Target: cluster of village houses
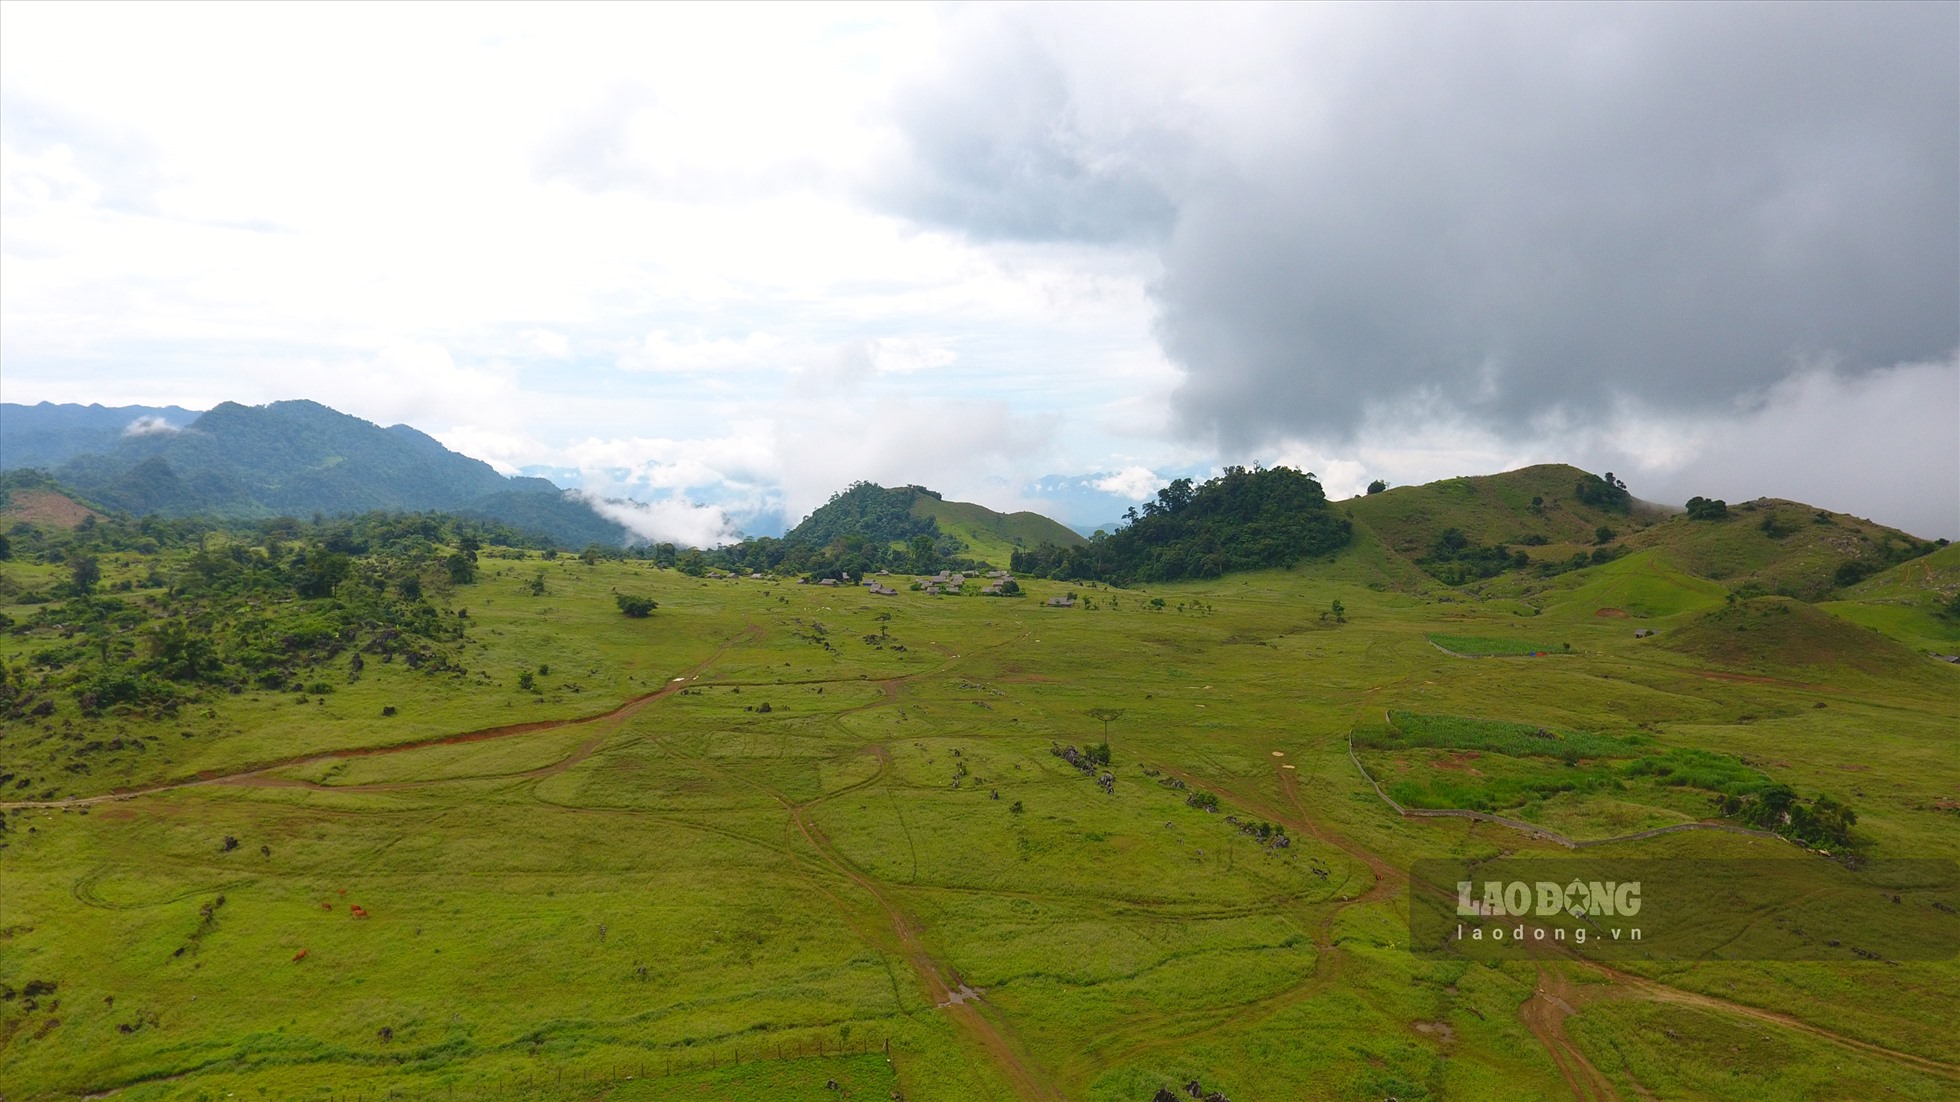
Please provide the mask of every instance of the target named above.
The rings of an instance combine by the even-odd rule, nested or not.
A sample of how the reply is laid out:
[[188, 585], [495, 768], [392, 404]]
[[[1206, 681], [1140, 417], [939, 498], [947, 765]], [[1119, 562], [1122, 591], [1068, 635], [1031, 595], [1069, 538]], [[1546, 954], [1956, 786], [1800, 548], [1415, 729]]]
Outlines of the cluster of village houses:
[[[942, 570], [935, 575], [918, 577], [915, 582], [926, 595], [960, 594], [968, 579], [965, 574]], [[1008, 571], [994, 570], [984, 574], [986, 583], [980, 590], [981, 596], [1007, 596], [1005, 585], [1016, 581]], [[859, 579], [857, 585], [879, 596], [896, 596], [900, 591], [880, 579], [893, 577], [889, 571], [880, 570], [875, 575]], [[838, 587], [851, 584], [851, 574], [843, 571], [841, 579], [821, 579], [813, 584], [825, 587]], [[1049, 598], [1043, 603], [1056, 607], [1075, 607], [1073, 595]], [[751, 573], [747, 577], [754, 580], [771, 580], [761, 573]], [[711, 572], [709, 577], [736, 577], [740, 575]], [[808, 579], [798, 578], [797, 585], [811, 584]]]

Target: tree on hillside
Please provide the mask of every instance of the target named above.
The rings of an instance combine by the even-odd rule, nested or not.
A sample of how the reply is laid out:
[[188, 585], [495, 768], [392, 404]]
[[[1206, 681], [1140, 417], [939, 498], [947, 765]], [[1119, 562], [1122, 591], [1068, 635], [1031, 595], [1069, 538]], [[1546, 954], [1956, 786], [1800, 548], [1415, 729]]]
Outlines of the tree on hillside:
[[216, 646], [208, 635], [192, 631], [180, 620], [165, 620], [150, 631], [146, 639], [150, 660], [150, 671], [173, 681], [194, 681], [222, 670], [222, 664]]
[[1630, 511], [1632, 498], [1624, 482], [1618, 480], [1610, 470], [1602, 476], [1582, 474], [1575, 487], [1575, 495], [1582, 503], [1605, 511], [1625, 513]]
[[621, 612], [628, 617], [637, 618], [645, 618], [658, 607], [656, 602], [647, 597], [622, 594], [616, 596], [616, 603]]
[[1376, 479], [1368, 484], [1366, 491], [1367, 495], [1374, 495], [1385, 491], [1388, 487], [1388, 483], [1384, 480], [1380, 479]]
[[916, 573], [924, 574], [933, 570], [937, 558], [934, 537], [926, 532], [912, 535], [908, 543], [911, 556], [911, 569]]
[[101, 577], [99, 562], [92, 556], [85, 554], [76, 554], [70, 558], [69, 564], [73, 589], [77, 594], [87, 594], [93, 591]]
[[1101, 722], [1103, 730], [1103, 742], [1107, 744], [1107, 728], [1109, 723], [1121, 718], [1125, 713], [1124, 709], [1103, 706], [1089, 709], [1084, 713]]
[[305, 598], [322, 598], [332, 596], [335, 588], [347, 577], [352, 565], [350, 557], [341, 553], [323, 550], [314, 550], [296, 559], [289, 571], [298, 595]]
[[1688, 519], [1711, 521], [1725, 519], [1729, 513], [1725, 500], [1713, 499], [1697, 496], [1689, 499], [1685, 506]]

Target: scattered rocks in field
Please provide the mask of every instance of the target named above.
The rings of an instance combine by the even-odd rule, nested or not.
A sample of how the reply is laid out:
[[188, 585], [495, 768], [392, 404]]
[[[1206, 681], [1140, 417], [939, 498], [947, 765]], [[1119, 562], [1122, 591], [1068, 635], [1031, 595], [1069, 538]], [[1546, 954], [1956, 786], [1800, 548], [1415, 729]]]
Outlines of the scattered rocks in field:
[[1455, 1031], [1448, 1023], [1437, 1021], [1439, 1022], [1414, 1022], [1414, 1027], [1419, 1033], [1435, 1036], [1447, 1043], [1455, 1041]]

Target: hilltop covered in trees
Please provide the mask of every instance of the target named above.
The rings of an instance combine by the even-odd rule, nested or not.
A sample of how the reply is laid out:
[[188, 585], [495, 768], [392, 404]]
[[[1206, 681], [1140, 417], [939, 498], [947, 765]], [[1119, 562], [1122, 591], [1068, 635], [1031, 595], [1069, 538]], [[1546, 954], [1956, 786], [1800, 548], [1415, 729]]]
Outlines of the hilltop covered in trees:
[[1050, 543], [1012, 556], [1014, 572], [1045, 577], [1126, 583], [1216, 577], [1227, 572], [1289, 566], [1305, 558], [1334, 553], [1347, 545], [1352, 537], [1351, 522], [1331, 512], [1324, 491], [1314, 475], [1283, 467], [1269, 469], [1234, 467], [1200, 485], [1181, 478], [1158, 492], [1157, 498], [1129, 511], [1125, 527], [1082, 546], [1063, 547]]
[[960, 566], [969, 562], [959, 556], [968, 548], [962, 541], [941, 532], [935, 517], [915, 515], [913, 504], [922, 496], [939, 496], [919, 486], [888, 488], [863, 480], [837, 493], [781, 538], [759, 537], [701, 555], [691, 552], [681, 556], [681, 568], [694, 573], [706, 565], [741, 571], [806, 574], [815, 577], [836, 577], [847, 572], [855, 578], [879, 570], [927, 572], [945, 566]]
[[681, 555], [681, 567], [719, 566], [734, 570], [802, 574], [813, 577], [863, 576], [883, 569], [896, 573], [929, 573], [941, 569], [970, 570], [1005, 566], [1015, 549], [1033, 547], [1045, 541], [1060, 543], [1082, 542], [1081, 537], [1055, 521], [1031, 512], [1001, 513], [976, 504], [946, 501], [935, 491], [916, 485], [888, 488], [862, 480], [836, 494], [781, 538], [756, 538], [697, 558]]

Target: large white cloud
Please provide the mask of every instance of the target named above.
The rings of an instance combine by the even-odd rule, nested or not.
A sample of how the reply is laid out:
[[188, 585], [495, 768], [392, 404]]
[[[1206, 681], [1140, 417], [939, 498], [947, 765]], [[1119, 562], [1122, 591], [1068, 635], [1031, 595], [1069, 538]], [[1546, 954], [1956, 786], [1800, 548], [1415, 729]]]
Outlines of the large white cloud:
[[718, 547], [736, 541], [741, 536], [732, 519], [721, 508], [676, 500], [645, 502], [611, 500], [588, 494], [580, 498], [597, 513], [624, 526], [634, 535], [649, 542], [667, 542], [683, 547]]
[[189, 405], [311, 397], [379, 422], [407, 421], [501, 468], [570, 471], [588, 489], [710, 503], [733, 517], [792, 521], [854, 478], [920, 483], [1005, 508], [1039, 475], [1095, 473], [1129, 498], [1159, 472], [1296, 458], [1337, 489], [1556, 458], [1638, 474], [1651, 490], [1810, 497], [1935, 532], [1944, 482], [1855, 476], [1874, 449], [1812, 417], [1826, 407], [1886, 438], [1913, 455], [1947, 455], [1960, 432], [1912, 363], [1941, 360], [1954, 346], [1956, 77], [1950, 6], [1568, 9], [893, 7], [752, 12], [709, 8], [120, 9], [113, 21], [70, 6], [10, 7], [0, 46], [0, 351], [7, 399]]

